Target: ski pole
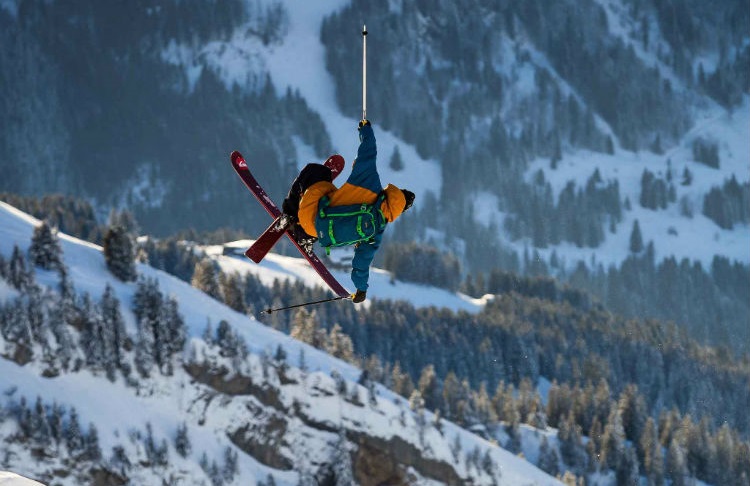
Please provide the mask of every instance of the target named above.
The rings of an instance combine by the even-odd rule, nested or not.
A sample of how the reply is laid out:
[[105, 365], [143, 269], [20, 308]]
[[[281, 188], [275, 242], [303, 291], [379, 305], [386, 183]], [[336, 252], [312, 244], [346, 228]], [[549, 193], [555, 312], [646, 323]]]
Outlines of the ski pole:
[[319, 304], [329, 302], [340, 300], [351, 299], [352, 296], [340, 296], [336, 297], [322, 300], [293, 305], [274, 309], [270, 308], [266, 309], [260, 312], [270, 314], [277, 311], [287, 310], [295, 308]]
[[366, 120], [366, 79], [367, 75], [366, 64], [366, 39], [367, 33], [366, 25], [363, 25], [362, 35], [363, 39], [363, 54], [362, 75], [363, 79], [362, 90], [362, 120]]

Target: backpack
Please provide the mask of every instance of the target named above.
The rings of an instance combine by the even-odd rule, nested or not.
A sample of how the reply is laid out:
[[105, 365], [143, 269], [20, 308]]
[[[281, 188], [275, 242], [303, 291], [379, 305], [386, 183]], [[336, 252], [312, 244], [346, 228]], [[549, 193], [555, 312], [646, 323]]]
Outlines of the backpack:
[[387, 222], [380, 208], [382, 203], [385, 199], [385, 193], [381, 192], [374, 204], [359, 204], [330, 207], [330, 197], [326, 196], [320, 199], [315, 224], [319, 243], [328, 250], [332, 247], [338, 247], [372, 242], [377, 234], [386, 226]]

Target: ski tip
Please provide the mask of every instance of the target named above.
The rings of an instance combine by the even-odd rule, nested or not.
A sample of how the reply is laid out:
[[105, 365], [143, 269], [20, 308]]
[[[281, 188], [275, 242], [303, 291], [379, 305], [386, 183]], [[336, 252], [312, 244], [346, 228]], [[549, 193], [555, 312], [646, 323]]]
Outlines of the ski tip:
[[244, 158], [242, 155], [239, 151], [236, 150], [231, 152], [230, 157], [232, 163], [236, 163], [241, 160], [245, 161], [244, 160]]

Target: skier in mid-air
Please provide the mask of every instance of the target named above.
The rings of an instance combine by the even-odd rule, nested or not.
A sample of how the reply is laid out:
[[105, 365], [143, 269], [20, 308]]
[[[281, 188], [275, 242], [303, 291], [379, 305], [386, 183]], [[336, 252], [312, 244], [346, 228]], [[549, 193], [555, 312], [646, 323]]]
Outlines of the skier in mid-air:
[[376, 164], [377, 153], [375, 137], [370, 123], [367, 119], [360, 121], [358, 128], [360, 143], [351, 173], [345, 184], [338, 188], [332, 183], [332, 170], [343, 170], [343, 159], [333, 164], [308, 164], [296, 178], [282, 206], [283, 212], [295, 221], [294, 233], [301, 245], [310, 251], [313, 243], [319, 239], [325, 247], [355, 245], [355, 255], [352, 261], [351, 278], [357, 290], [351, 300], [358, 304], [366, 299], [369, 276], [369, 267], [380, 245], [386, 224], [395, 220], [414, 203], [414, 193], [391, 184], [382, 187]]

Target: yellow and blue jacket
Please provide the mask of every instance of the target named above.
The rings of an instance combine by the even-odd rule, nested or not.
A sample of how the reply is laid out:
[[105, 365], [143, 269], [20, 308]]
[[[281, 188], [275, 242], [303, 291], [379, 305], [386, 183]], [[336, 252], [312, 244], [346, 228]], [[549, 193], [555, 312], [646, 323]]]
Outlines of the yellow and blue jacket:
[[[407, 203], [402, 190], [390, 183], [383, 189], [377, 169], [376, 162], [377, 154], [376, 141], [371, 125], [367, 122], [359, 130], [360, 143], [350, 176], [342, 187], [338, 188], [332, 183], [327, 181], [320, 181], [307, 188], [300, 201], [298, 213], [299, 225], [311, 236], [316, 236], [315, 222], [320, 199], [328, 195], [331, 207], [357, 204], [374, 204], [383, 191], [385, 196], [380, 208], [387, 222], [392, 222], [402, 214]], [[356, 289], [364, 291], [368, 290], [369, 268], [382, 239], [384, 227], [376, 234], [372, 243], [360, 243], [355, 248], [351, 277]]]

